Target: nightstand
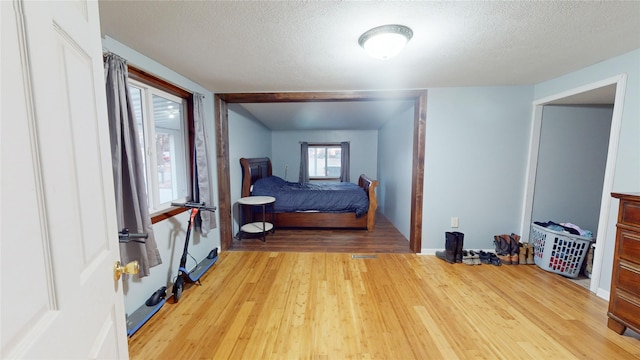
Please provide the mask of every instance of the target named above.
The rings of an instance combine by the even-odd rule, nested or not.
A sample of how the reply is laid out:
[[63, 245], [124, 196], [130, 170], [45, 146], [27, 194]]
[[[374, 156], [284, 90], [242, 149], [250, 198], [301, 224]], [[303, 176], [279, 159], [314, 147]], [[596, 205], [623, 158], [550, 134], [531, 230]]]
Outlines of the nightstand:
[[[267, 196], [247, 196], [249, 197], [244, 197], [238, 200], [238, 204], [242, 207], [249, 207], [249, 216], [247, 216], [247, 212], [241, 210], [242, 222], [240, 228], [240, 239], [242, 239], [242, 233], [253, 235], [262, 235], [263, 242], [266, 242], [266, 236], [267, 232], [274, 233], [275, 229], [274, 227], [275, 213], [274, 207], [275, 197]], [[253, 207], [260, 207], [262, 215], [261, 221], [253, 221]], [[269, 208], [270, 206], [271, 222], [267, 221], [266, 215], [268, 206]]]

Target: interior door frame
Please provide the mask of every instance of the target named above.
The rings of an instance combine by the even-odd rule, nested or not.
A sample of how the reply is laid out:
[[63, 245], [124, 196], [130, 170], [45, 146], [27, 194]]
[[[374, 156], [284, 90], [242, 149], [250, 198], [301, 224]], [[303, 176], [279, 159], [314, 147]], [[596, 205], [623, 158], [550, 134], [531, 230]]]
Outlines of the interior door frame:
[[221, 250], [229, 249], [233, 240], [232, 227], [232, 209], [230, 187], [229, 143], [228, 128], [228, 103], [270, 103], [293, 102], [316, 102], [405, 100], [414, 101], [414, 118], [411, 205], [410, 236], [409, 242], [411, 251], [419, 254], [422, 244], [422, 219], [426, 118], [427, 89], [421, 90], [381, 91], [311, 92], [257, 93], [223, 93], [214, 95], [218, 185]]
[[532, 220], [532, 215], [535, 185], [543, 110], [544, 105], [548, 104], [560, 99], [603, 87], [615, 84], [616, 88], [610, 133], [604, 180], [601, 198], [600, 211], [596, 239], [600, 239], [600, 246], [596, 246], [594, 253], [590, 290], [599, 296], [608, 300], [608, 293], [598, 292], [605, 248], [612, 246], [615, 239], [609, 239], [606, 235], [608, 229], [611, 205], [611, 193], [613, 189], [613, 184], [618, 148], [626, 84], [626, 73], [575, 88], [540, 99], [533, 102], [532, 123], [527, 174], [525, 181], [525, 198], [523, 204], [521, 223], [521, 234], [529, 234], [529, 227]]

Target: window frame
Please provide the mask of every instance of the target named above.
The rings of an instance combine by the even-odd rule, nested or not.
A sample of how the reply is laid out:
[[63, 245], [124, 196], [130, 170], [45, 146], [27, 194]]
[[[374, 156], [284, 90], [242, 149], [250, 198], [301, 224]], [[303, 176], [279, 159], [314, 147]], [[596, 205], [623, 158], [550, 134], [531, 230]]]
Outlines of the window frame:
[[[341, 143], [308, 143], [307, 156], [308, 158], [309, 154], [309, 150], [312, 148], [325, 148], [325, 159], [327, 159], [328, 150], [326, 151], [327, 148], [337, 148], [341, 151]], [[339, 181], [341, 180], [340, 174], [342, 170], [342, 159], [340, 162], [340, 171], [337, 177], [318, 177], [316, 176], [312, 177], [309, 173], [309, 181]], [[311, 167], [309, 164], [308, 172]]]
[[[193, 152], [195, 144], [194, 139], [195, 130], [194, 125], [194, 117], [193, 94], [134, 66], [128, 64], [128, 72], [129, 78], [144, 84], [164, 91], [185, 101], [186, 113], [184, 117], [187, 134], [186, 147], [188, 163], [187, 166], [188, 171], [187, 180], [190, 185], [189, 190], [186, 196], [188, 200], [193, 198]], [[184, 207], [169, 207], [169, 208], [161, 210], [152, 214], [151, 219], [152, 224], [156, 223], [169, 218], [186, 211]]]

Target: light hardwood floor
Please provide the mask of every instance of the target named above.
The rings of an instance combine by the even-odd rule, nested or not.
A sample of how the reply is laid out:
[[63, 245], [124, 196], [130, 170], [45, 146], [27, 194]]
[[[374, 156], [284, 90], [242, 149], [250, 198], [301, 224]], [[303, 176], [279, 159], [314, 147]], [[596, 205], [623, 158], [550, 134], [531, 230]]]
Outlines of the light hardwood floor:
[[640, 340], [629, 336], [620, 336], [607, 328], [607, 303], [571, 281], [533, 266], [507, 266], [448, 264], [434, 257], [411, 254], [376, 254], [377, 258], [354, 258], [348, 253], [249, 252], [222, 252], [218, 261], [202, 278], [203, 285], [185, 289], [182, 299], [175, 305], [171, 300], [129, 340], [132, 359], [471, 359], [640, 359]]

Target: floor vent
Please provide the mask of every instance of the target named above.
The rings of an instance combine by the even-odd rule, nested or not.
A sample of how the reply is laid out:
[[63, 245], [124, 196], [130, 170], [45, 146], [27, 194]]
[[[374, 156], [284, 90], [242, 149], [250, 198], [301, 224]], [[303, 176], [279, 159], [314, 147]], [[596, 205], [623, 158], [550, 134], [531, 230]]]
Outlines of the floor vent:
[[354, 259], [377, 259], [378, 256], [376, 255], [369, 255], [357, 254], [353, 254], [352, 257]]

